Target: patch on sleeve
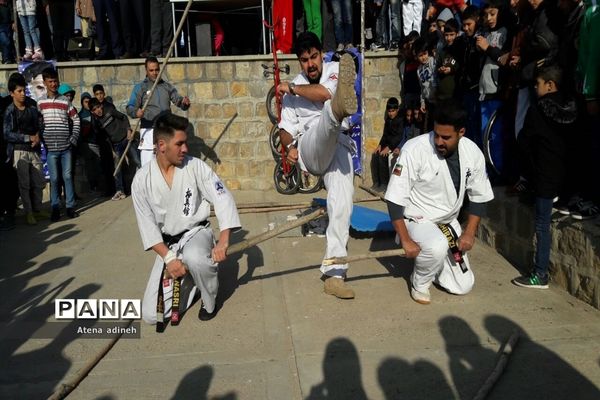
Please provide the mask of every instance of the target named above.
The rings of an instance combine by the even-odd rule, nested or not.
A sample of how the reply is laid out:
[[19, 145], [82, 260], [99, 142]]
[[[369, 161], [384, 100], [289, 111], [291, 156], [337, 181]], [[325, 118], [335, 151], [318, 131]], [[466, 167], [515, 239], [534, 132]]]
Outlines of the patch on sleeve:
[[332, 73], [330, 74], [328, 79], [331, 80], [336, 80], [338, 79], [338, 75], [336, 73]]
[[402, 171], [403, 167], [400, 163], [396, 163], [393, 170], [393, 175], [400, 176], [401, 176]]
[[215, 189], [218, 195], [221, 195], [225, 193], [225, 188], [222, 182], [220, 181], [216, 181], [215, 184]]

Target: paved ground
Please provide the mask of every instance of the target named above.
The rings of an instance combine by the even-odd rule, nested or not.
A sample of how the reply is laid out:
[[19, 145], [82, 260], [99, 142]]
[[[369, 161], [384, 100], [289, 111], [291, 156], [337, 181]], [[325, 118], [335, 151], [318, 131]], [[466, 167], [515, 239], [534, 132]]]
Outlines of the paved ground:
[[[358, 297], [345, 302], [323, 294], [317, 268], [326, 242], [322, 238], [291, 235], [264, 243], [228, 260], [220, 269], [222, 310], [213, 322], [197, 321], [197, 303], [179, 325], [157, 335], [152, 327], [143, 326], [141, 339], [120, 340], [69, 398], [84, 399], [471, 399], [495, 366], [498, 349], [516, 327], [523, 333], [506, 371], [488, 399], [600, 399], [600, 312], [555, 288], [545, 291], [518, 289], [509, 282], [518, 272], [495, 252], [480, 243], [471, 253], [477, 281], [474, 292], [461, 298], [433, 288], [433, 305], [423, 307], [410, 300], [407, 283], [412, 264], [398, 257], [354, 263], [348, 278]], [[0, 399], [46, 399], [61, 382], [69, 381], [106, 343], [105, 339], [80, 339], [59, 333], [54, 339], [30, 338], [43, 322], [53, 320], [55, 298], [141, 298], [154, 255], [142, 251], [131, 203], [127, 200], [87, 205], [78, 219], [29, 227], [22, 224], [13, 231], [0, 233], [0, 307]], [[273, 213], [241, 215], [245, 230], [235, 236], [236, 240], [266, 231], [269, 223], [283, 221], [293, 210]], [[392, 237], [351, 238], [349, 245], [351, 254], [392, 247]], [[302, 196], [284, 197], [268, 192], [236, 192], [238, 203], [269, 201], [299, 201]], [[371, 208], [382, 204], [368, 203]]]

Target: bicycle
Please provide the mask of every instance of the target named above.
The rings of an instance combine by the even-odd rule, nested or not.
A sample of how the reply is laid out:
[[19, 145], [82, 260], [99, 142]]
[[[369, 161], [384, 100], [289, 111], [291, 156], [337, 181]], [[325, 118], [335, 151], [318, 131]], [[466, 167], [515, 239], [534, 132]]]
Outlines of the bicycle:
[[324, 185], [321, 177], [316, 177], [305, 171], [303, 171], [296, 165], [292, 164], [287, 160], [285, 147], [281, 143], [279, 132], [278, 124], [280, 120], [281, 108], [281, 96], [277, 89], [280, 83], [280, 73], [289, 74], [290, 68], [287, 64], [281, 68], [279, 65], [276, 50], [275, 36], [273, 33], [273, 26], [263, 20], [263, 24], [268, 28], [272, 36], [271, 42], [273, 57], [273, 66], [262, 64], [263, 72], [263, 76], [266, 77], [273, 75], [274, 83], [267, 94], [266, 101], [266, 105], [268, 117], [274, 125], [269, 134], [269, 143], [273, 157], [277, 161], [273, 173], [273, 178], [276, 190], [280, 193], [285, 194], [293, 194], [297, 192], [306, 193], [313, 193], [321, 189]]

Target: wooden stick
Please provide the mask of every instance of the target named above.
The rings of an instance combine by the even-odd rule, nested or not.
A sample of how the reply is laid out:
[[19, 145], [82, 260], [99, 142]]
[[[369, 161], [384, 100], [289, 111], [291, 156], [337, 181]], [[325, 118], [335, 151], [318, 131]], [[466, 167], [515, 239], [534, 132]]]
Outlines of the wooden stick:
[[502, 352], [498, 360], [494, 369], [490, 375], [486, 380], [473, 399], [474, 400], [482, 400], [486, 398], [488, 394], [502, 374], [508, 362], [509, 358], [517, 344], [519, 337], [519, 331], [515, 329], [503, 347]]
[[377, 196], [377, 198], [385, 202], [386, 201], [384, 197], [381, 193], [377, 192], [374, 190], [364, 185], [360, 184], [359, 187], [360, 188], [375, 196]]
[[282, 233], [290, 230], [303, 224], [327, 214], [324, 208], [319, 208], [319, 209], [303, 217], [297, 219], [281, 226], [275, 229], [234, 244], [227, 249], [227, 255], [243, 251], [257, 244], [277, 236]]
[[343, 257], [335, 257], [323, 260], [322, 265], [326, 266], [330, 265], [339, 264], [345, 264], [351, 262], [368, 259], [389, 257], [396, 256], [405, 256], [405, 250], [401, 248], [399, 249], [387, 250], [370, 252], [363, 254], [361, 254]]
[[[312, 202], [307, 202], [303, 203], [264, 203], [246, 204], [238, 205], [238, 214], [256, 213], [273, 212], [292, 210], [300, 209], [304, 208], [308, 208], [312, 206]], [[362, 202], [377, 201], [381, 200], [378, 198], [368, 198], [355, 201], [356, 203]], [[211, 212], [211, 216], [215, 216], [214, 210]]]
[[[288, 202], [274, 202], [252, 203], [246, 203], [238, 204], [237, 207], [238, 210], [250, 208], [268, 208], [287, 207], [291, 206], [304, 207], [309, 207], [313, 205], [313, 201], [307, 201], [303, 202], [294, 202], [296, 203]], [[354, 203], [368, 202], [380, 200], [380, 197], [368, 197], [370, 198], [360, 199], [354, 200]]]
[[[122, 329], [110, 342], [106, 344], [96, 356], [85, 365], [83, 369], [79, 370], [74, 379], [66, 383], [62, 383], [59, 387], [47, 400], [58, 400], [63, 399], [71, 393], [100, 361], [112, 348], [121, 337], [123, 333]], [[126, 327], [129, 328], [134, 320], [130, 320]]]
[[[182, 28], [192, 4], [193, 0], [188, 0], [186, 7], [172, 40], [166, 56], [162, 64], [158, 75], [152, 86], [148, 96], [141, 110], [144, 111], [148, 105], [158, 84], [161, 80], [162, 75], [169, 60]], [[126, 147], [115, 169], [113, 176], [116, 176], [127, 154], [132, 142], [133, 138], [129, 139]], [[141, 118], [139, 118], [132, 132], [137, 132], [141, 123]]]

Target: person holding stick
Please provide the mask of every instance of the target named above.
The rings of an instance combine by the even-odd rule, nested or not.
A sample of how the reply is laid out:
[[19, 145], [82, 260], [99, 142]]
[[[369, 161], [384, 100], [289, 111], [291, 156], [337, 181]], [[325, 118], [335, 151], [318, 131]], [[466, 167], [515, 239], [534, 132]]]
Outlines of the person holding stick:
[[139, 149], [141, 153], [140, 158], [143, 166], [154, 157], [153, 136], [153, 124], [158, 115], [166, 111], [170, 111], [170, 104], [172, 103], [183, 111], [189, 109], [191, 102], [187, 96], [181, 96], [173, 85], [162, 79], [159, 81], [145, 110], [142, 110], [143, 105], [150, 94], [152, 86], [158, 77], [160, 72], [160, 66], [156, 57], [150, 56], [145, 61], [146, 78], [141, 82], [135, 85], [126, 108], [128, 115], [132, 118], [141, 118], [141, 123]]
[[[231, 231], [239, 229], [241, 225], [234, 199], [218, 176], [202, 160], [187, 155], [188, 150], [186, 130], [189, 124], [187, 118], [166, 113], [156, 118], [154, 133], [157, 156], [136, 172], [132, 186], [132, 198], [144, 250], [152, 249], [157, 255], [142, 302], [143, 319], [150, 324], [157, 324], [157, 332], [164, 328], [165, 318], [170, 319], [173, 325], [177, 325], [181, 313], [190, 306], [199, 288], [203, 304], [198, 315], [200, 320], [210, 320], [217, 314], [216, 299], [218, 288], [218, 263], [226, 259]], [[216, 245], [208, 220], [212, 203], [221, 231]]]
[[[466, 254], [473, 246], [475, 234], [481, 217], [485, 211], [485, 204], [493, 199], [494, 195], [486, 173], [484, 156], [476, 144], [464, 136], [467, 115], [465, 111], [450, 100], [441, 104], [435, 111], [433, 132], [421, 135], [406, 142], [393, 168], [389, 184], [385, 195], [391, 219], [399, 240], [408, 258], [415, 258], [414, 269], [410, 279], [412, 299], [421, 304], [430, 304], [429, 286], [434, 282], [453, 294], [467, 294], [473, 288], [474, 276]], [[464, 231], [457, 219], [465, 198], [468, 194], [467, 221]]]

